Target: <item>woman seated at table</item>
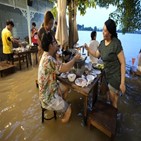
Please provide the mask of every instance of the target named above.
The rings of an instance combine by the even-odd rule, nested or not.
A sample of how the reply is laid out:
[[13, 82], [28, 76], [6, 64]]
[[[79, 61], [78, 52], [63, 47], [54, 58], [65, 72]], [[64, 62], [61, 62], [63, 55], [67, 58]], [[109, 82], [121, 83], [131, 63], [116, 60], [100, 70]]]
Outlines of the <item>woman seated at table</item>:
[[62, 72], [66, 72], [70, 70], [73, 66], [76, 60], [81, 58], [79, 54], [75, 55], [73, 59], [67, 63], [62, 63], [64, 64], [57, 62], [57, 61], [54, 57], [59, 49], [59, 47], [56, 42], [52, 36], [50, 32], [47, 33], [44, 33], [41, 40], [42, 48], [44, 51], [39, 65], [38, 74], [39, 93], [39, 98], [41, 102], [43, 108], [50, 110], [54, 110], [60, 112], [64, 114], [63, 118], [60, 120], [64, 123], [68, 122], [71, 115], [71, 106], [63, 99], [62, 95], [65, 94], [65, 96], [67, 91], [68, 91], [67, 87], [62, 84], [58, 84], [57, 81], [56, 75]]

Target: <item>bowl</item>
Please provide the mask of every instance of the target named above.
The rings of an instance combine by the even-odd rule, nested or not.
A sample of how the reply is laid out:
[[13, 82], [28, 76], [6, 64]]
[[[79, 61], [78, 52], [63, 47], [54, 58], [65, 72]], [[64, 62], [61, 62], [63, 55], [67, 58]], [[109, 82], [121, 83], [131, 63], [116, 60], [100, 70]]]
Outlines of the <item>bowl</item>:
[[92, 75], [87, 75], [86, 77], [87, 81], [91, 83], [94, 79], [95, 77]]
[[75, 80], [76, 76], [76, 74], [72, 73], [71, 74], [67, 74], [69, 75], [67, 76], [70, 82], [73, 82]]

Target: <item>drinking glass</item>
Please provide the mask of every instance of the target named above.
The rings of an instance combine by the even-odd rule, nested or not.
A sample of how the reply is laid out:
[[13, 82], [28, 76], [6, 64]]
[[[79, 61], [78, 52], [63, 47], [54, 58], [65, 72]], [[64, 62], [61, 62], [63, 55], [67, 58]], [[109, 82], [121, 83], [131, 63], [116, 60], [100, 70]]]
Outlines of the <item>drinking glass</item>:
[[135, 58], [132, 58], [132, 66], [133, 66], [135, 62]]

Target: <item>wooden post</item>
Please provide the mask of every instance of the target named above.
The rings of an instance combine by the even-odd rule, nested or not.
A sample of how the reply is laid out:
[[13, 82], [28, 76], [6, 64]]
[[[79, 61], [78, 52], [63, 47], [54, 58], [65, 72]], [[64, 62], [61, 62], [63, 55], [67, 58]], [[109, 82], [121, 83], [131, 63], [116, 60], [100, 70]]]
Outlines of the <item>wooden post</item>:
[[74, 29], [74, 25], [73, 18], [74, 12], [73, 14], [74, 11], [73, 10], [74, 0], [70, 0], [68, 4], [69, 6], [69, 48], [73, 48], [73, 41]]

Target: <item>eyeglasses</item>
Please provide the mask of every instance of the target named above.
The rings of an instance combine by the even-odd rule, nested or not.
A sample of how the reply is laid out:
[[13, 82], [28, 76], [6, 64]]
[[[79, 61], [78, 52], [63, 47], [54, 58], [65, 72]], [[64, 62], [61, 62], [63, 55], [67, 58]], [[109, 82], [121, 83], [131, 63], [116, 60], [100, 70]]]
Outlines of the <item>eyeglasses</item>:
[[52, 44], [54, 45], [52, 46], [57, 46], [55, 47], [60, 48], [60, 44], [59, 46], [58, 43], [55, 41], [54, 40]]
[[52, 42], [53, 45], [57, 45], [57, 42], [55, 41]]

